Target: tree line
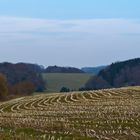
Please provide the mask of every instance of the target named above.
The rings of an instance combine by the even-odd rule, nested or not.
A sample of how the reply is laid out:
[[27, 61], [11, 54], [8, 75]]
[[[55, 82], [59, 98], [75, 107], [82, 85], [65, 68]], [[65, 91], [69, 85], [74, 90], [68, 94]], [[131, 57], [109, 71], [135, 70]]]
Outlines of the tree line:
[[0, 63], [0, 96], [0, 100], [4, 100], [6, 99], [13, 98], [16, 96], [21, 96], [30, 95], [34, 92], [41, 92], [45, 90], [46, 86], [41, 74], [42, 74], [42, 70], [43, 70], [41, 66], [35, 64], [19, 63], [15, 64], [9, 63]]
[[140, 58], [135, 58], [137, 59], [133, 59], [125, 61], [113, 63], [105, 68], [106, 69], [101, 70], [97, 76], [95, 76], [91, 77], [85, 85], [85, 87], [93, 90], [94, 89], [112, 88], [122, 87], [127, 86], [136, 86], [140, 85]]
[[10, 85], [8, 84], [6, 76], [5, 76], [2, 74], [0, 74], [0, 100], [6, 100], [17, 97], [22, 96], [30, 95], [35, 91], [35, 87], [31, 81], [22, 81], [16, 84], [12, 85]]

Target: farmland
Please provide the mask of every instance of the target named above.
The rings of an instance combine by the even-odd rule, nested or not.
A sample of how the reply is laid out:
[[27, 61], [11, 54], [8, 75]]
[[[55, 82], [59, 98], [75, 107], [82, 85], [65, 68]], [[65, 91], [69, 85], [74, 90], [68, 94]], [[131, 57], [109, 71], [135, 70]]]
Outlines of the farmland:
[[25, 97], [20, 98], [1, 103], [0, 104], [0, 132], [1, 140], [23, 139], [30, 140], [94, 140], [135, 140], [140, 139], [140, 87], [127, 87], [129, 88], [112, 89], [108, 89], [93, 91], [77, 92], [65, 93], [43, 94]]
[[77, 90], [82, 87], [93, 74], [81, 73], [45, 73], [44, 72], [43, 77], [46, 82], [47, 92], [59, 92], [62, 87], [66, 87], [70, 89], [71, 90]]

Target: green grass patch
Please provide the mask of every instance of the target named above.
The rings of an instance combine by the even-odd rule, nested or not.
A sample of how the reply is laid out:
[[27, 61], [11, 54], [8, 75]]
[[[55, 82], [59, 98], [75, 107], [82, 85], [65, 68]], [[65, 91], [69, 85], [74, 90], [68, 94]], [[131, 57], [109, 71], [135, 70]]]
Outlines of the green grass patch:
[[44, 73], [43, 76], [43, 78], [46, 82], [47, 91], [50, 92], [58, 92], [60, 91], [62, 87], [66, 87], [70, 89], [71, 90], [77, 90], [85, 85], [85, 84], [90, 77], [94, 75], [93, 74], [81, 73]]

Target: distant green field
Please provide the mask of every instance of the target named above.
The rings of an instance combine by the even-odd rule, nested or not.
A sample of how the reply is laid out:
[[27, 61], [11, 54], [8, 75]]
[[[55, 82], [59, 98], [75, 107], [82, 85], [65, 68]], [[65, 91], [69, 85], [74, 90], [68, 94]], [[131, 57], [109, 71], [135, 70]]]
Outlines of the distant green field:
[[46, 82], [47, 90], [49, 92], [59, 92], [62, 87], [66, 87], [72, 90], [77, 90], [81, 87], [84, 86], [84, 85], [87, 81], [93, 74], [79, 73], [45, 73], [44, 75], [43, 73], [43, 78], [44, 78]]

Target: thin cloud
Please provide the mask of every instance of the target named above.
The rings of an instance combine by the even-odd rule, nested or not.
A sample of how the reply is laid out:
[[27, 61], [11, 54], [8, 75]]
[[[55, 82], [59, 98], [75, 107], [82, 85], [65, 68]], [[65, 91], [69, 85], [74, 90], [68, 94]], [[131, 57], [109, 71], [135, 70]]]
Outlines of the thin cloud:
[[[9, 61], [16, 62], [20, 61], [35, 62], [46, 65], [70, 65], [77, 66], [96, 65], [109, 63], [118, 60], [139, 56], [139, 48], [140, 40], [138, 35], [140, 34], [140, 21], [133, 19], [92, 19], [70, 20], [61, 20], [39, 19], [31, 18], [9, 17], [0, 17], [0, 53], [0, 61]], [[127, 50], [127, 53], [123, 53]]]
[[94, 19], [86, 20], [88, 19], [78, 20], [57, 20], [39, 19], [29, 18], [9, 17], [0, 17], [0, 34], [20, 33], [27, 33], [27, 34], [32, 32], [37, 34], [38, 32], [39, 34], [41, 33], [45, 35], [45, 33], [54, 33], [52, 32], [58, 33], [56, 32], [65, 33], [87, 33], [99, 35], [105, 35], [131, 34], [139, 34], [140, 32], [140, 23], [135, 21], [137, 21], [138, 20], [124, 19]]

